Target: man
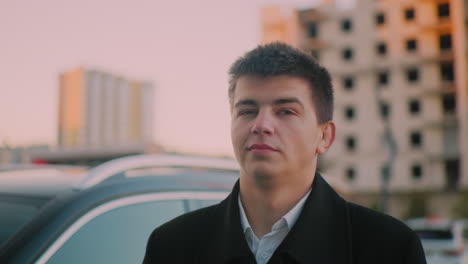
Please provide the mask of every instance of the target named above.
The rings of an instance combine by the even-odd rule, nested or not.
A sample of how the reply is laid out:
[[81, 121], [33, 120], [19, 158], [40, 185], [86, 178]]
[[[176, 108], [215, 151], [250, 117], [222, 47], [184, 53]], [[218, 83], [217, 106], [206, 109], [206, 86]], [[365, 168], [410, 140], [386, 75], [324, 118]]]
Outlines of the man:
[[332, 121], [333, 95], [330, 74], [309, 55], [284, 44], [274, 43], [258, 47], [237, 60], [230, 68], [229, 98], [231, 110], [231, 134], [235, 155], [240, 165], [240, 177], [229, 197], [219, 204], [181, 216], [156, 229], [149, 239], [144, 263], [318, 263], [322, 264], [337, 263], [409, 263], [413, 264], [426, 263], [419, 238], [404, 224], [393, 218], [345, 201], [329, 186], [316, 170], [318, 155], [324, 154], [331, 146], [335, 137], [335, 125]]

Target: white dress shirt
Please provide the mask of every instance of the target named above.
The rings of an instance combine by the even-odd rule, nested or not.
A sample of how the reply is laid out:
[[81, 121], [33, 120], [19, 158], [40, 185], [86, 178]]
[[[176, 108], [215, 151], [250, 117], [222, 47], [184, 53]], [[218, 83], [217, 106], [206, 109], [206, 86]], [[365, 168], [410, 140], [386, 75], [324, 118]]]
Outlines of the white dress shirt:
[[266, 264], [277, 248], [287, 235], [297, 220], [301, 212], [305, 202], [310, 193], [310, 189], [305, 196], [288, 212], [272, 226], [272, 231], [259, 239], [254, 233], [246, 216], [239, 194], [238, 201], [240, 210], [241, 224], [248, 244], [255, 257], [258, 264]]

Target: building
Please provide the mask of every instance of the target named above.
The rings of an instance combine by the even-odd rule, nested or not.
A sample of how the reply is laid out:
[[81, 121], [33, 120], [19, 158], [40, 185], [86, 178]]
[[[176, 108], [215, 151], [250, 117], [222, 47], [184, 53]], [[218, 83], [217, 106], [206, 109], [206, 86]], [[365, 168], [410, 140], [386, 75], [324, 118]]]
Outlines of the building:
[[122, 77], [90, 69], [79, 68], [75, 70], [60, 74], [58, 132], [58, 144], [60, 148], [68, 149], [85, 148], [97, 148], [109, 146], [122, 146], [139, 144], [152, 141], [153, 133], [153, 102], [154, 90], [152, 84], [148, 82], [129, 80]]
[[299, 26], [298, 13], [296, 10], [289, 8], [281, 8], [278, 6], [270, 6], [262, 9], [261, 13], [262, 35], [262, 42], [267, 43], [279, 40], [288, 44], [296, 46], [300, 37], [299, 32], [300, 27]]
[[334, 146], [320, 161], [320, 167], [330, 175], [337, 175], [347, 180], [357, 193], [376, 193], [382, 191], [387, 181], [389, 192], [426, 191], [449, 191], [468, 188], [468, 127], [467, 38], [467, 0], [356, 0], [354, 8], [340, 11], [331, 0], [310, 9], [296, 10], [286, 19], [278, 14], [291, 13], [278, 11], [281, 7], [269, 7], [262, 11], [263, 42], [278, 40], [291, 43], [288, 33], [281, 32], [292, 19], [297, 18], [298, 30], [293, 31], [296, 40], [295, 46], [310, 52], [331, 72], [335, 90], [335, 113], [334, 118], [338, 128], [338, 132]]

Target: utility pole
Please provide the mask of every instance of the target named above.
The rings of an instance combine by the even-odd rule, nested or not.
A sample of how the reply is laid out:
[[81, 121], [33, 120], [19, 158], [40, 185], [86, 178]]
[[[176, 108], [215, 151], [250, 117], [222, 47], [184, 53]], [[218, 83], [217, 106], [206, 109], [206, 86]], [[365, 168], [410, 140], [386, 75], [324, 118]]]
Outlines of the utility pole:
[[[381, 189], [381, 203], [380, 205], [381, 211], [388, 214], [389, 210], [390, 184], [393, 172], [394, 165], [398, 149], [397, 143], [395, 139], [392, 131], [390, 122], [389, 117], [390, 113], [384, 113], [383, 109], [384, 105], [382, 97], [380, 90], [380, 87], [376, 87], [375, 92], [375, 96], [378, 108], [379, 115], [383, 123], [384, 127], [382, 138], [383, 143], [387, 147], [389, 155], [385, 163], [385, 166], [382, 171], [381, 180], [382, 184]], [[389, 112], [389, 109], [385, 110]]]
[[388, 207], [390, 194], [389, 190], [391, 178], [392, 178], [394, 165], [396, 157], [397, 151], [397, 144], [394, 137], [387, 118], [384, 122], [384, 132], [382, 137], [383, 141], [387, 146], [389, 151], [389, 156], [385, 164], [382, 175], [382, 179], [381, 202], [381, 210], [385, 213], [389, 214], [389, 209]]

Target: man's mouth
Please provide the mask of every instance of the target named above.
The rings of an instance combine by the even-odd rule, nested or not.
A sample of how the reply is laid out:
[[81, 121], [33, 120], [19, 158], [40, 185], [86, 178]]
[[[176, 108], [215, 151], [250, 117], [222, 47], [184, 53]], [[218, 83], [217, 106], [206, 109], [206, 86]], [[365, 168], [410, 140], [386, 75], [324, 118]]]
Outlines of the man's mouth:
[[247, 148], [249, 149], [247, 150], [263, 150], [278, 151], [278, 150], [266, 144], [253, 144]]

